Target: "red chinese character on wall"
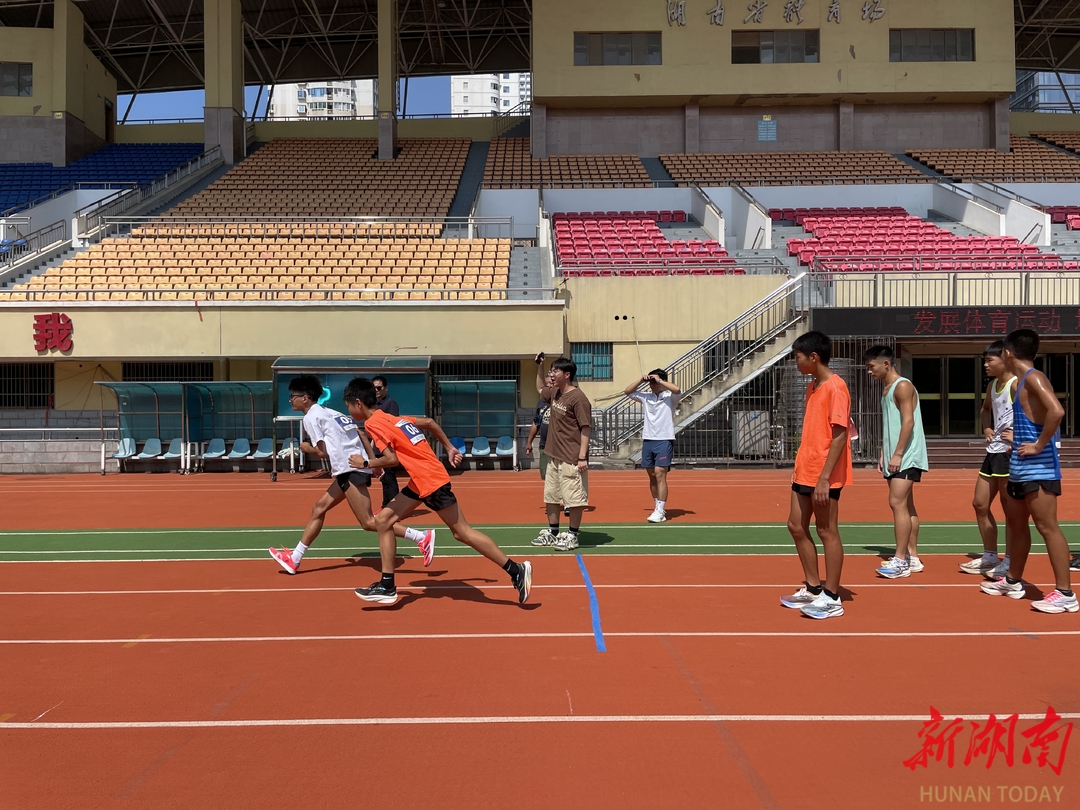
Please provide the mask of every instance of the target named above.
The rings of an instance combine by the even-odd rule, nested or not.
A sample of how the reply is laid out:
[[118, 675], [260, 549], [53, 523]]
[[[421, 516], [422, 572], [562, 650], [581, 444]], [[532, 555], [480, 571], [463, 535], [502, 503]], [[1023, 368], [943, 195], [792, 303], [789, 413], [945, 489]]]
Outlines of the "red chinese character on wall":
[[959, 312], [946, 310], [941, 312], [940, 319], [940, 334], [960, 334], [961, 321]]
[[62, 352], [70, 351], [73, 346], [72, 336], [73, 332], [73, 325], [71, 319], [63, 313], [50, 313], [34, 315], [34, 330], [35, 350], [39, 352], [58, 350]]
[[1041, 334], [1056, 334], [1060, 333], [1060, 316], [1056, 310], [1046, 310], [1038, 312], [1038, 324], [1037, 331]]
[[914, 314], [914, 318], [918, 325], [916, 327], [913, 334], [934, 334], [933, 326], [937, 318], [936, 313], [931, 310], [920, 310]]
[[1005, 335], [1009, 330], [1008, 326], [1011, 315], [1008, 311], [1000, 310], [996, 310], [989, 313], [988, 316], [990, 319], [992, 334]]
[[984, 320], [984, 316], [978, 309], [973, 310], [967, 310], [963, 325], [963, 330], [965, 334], [980, 334], [986, 331], [986, 325]]
[[1025, 329], [1036, 330], [1036, 314], [1035, 310], [1028, 309], [1026, 310], [1021, 310], [1017, 316], [1017, 329]]

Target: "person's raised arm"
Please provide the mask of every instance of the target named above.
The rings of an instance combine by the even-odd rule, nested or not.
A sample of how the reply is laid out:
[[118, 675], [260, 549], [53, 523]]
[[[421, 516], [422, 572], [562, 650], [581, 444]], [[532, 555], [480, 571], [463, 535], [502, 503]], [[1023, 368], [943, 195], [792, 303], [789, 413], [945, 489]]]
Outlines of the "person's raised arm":
[[543, 365], [545, 357], [544, 352], [540, 352], [534, 358], [537, 366], [536, 379], [536, 386], [538, 394], [542, 394], [544, 388], [546, 387], [543, 372]]
[[[1028, 375], [1025, 385], [1029, 392], [1029, 397], [1032, 392], [1046, 410], [1046, 414], [1040, 435], [1036, 441], [1032, 443], [1021, 444], [1017, 451], [1021, 457], [1030, 457], [1038, 454], [1052, 441], [1055, 434], [1059, 428], [1064, 416], [1064, 410], [1047, 378], [1040, 372]], [[1018, 401], [1013, 407], [1022, 407]]]
[[637, 390], [641, 384], [648, 381], [648, 376], [643, 376], [632, 383], [626, 386], [624, 390], [624, 395], [629, 396], [637, 391]]
[[914, 431], [914, 412], [917, 394], [913, 385], [908, 380], [902, 380], [893, 388], [893, 397], [901, 416], [901, 427], [896, 447], [893, 454], [888, 463], [888, 472], [893, 473], [899, 472], [903, 456]]

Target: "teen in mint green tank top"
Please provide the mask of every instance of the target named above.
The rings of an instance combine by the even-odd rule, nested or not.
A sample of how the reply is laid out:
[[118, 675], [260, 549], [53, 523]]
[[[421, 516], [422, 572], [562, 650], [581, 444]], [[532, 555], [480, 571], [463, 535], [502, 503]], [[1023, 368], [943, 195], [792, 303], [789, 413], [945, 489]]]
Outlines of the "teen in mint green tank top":
[[[900, 377], [887, 388], [882, 398], [883, 424], [883, 458], [885, 462], [883, 474], [889, 477], [888, 461], [896, 452], [901, 431], [902, 415], [895, 402], [894, 395], [895, 386], [907, 378]], [[928, 471], [927, 449], [921, 414], [921, 404], [916, 391], [916, 401], [914, 409], [914, 423], [912, 433], [907, 445], [903, 451], [900, 470], [915, 469]]]

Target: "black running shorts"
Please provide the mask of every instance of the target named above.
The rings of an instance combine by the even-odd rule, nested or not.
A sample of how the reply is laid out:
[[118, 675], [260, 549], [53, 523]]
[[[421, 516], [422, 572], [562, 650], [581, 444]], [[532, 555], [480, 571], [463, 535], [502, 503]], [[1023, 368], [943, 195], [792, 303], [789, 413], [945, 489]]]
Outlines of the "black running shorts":
[[450, 483], [446, 483], [427, 496], [422, 497], [413, 490], [410, 483], [400, 491], [400, 495], [412, 500], [421, 502], [430, 509], [437, 512], [450, 507], [457, 503], [456, 497], [452, 491]]
[[[799, 495], [812, 498], [814, 491], [814, 487], [793, 483], [791, 487], [792, 491]], [[842, 487], [829, 488], [829, 498], [833, 500], [839, 501], [842, 489]]]
[[1060, 480], [1013, 481], [1010, 480], [1007, 486], [1007, 492], [1013, 499], [1024, 500], [1027, 494], [1037, 492], [1040, 488], [1053, 495], [1060, 496], [1062, 492]]

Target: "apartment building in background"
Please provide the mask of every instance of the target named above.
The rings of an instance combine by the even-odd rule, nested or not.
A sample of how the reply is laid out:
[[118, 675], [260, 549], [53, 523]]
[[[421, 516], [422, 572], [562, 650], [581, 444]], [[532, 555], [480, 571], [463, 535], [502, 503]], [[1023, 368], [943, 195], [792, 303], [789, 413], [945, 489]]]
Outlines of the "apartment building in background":
[[508, 112], [522, 103], [531, 100], [531, 73], [502, 73], [500, 74], [451, 75], [451, 112], [455, 115], [494, 115]]
[[267, 114], [267, 119], [308, 120], [329, 120], [340, 118], [373, 117], [375, 110], [376, 81], [372, 80], [347, 80], [281, 84], [274, 86]]

